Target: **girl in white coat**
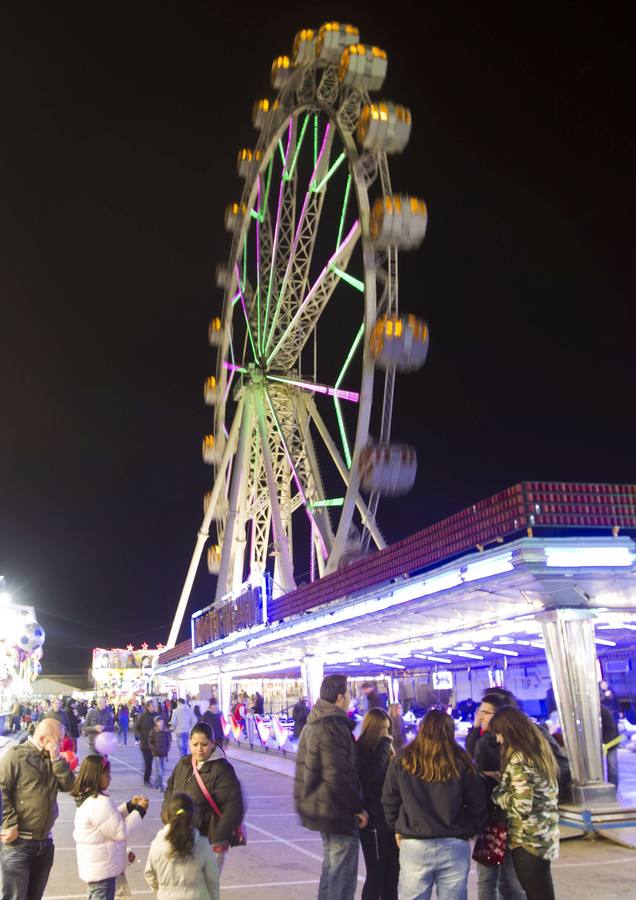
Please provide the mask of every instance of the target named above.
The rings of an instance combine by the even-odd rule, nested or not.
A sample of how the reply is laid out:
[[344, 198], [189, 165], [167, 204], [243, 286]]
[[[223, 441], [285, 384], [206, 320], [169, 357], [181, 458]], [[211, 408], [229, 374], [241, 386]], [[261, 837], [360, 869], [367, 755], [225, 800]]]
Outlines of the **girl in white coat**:
[[161, 816], [165, 826], [152, 841], [144, 874], [149, 885], [157, 894], [158, 900], [219, 900], [220, 895], [218, 866], [208, 841], [193, 825], [194, 808], [192, 799], [185, 793], [174, 793], [164, 805]]
[[79, 878], [88, 883], [88, 900], [114, 900], [117, 876], [123, 873], [128, 862], [126, 844], [128, 836], [141, 822], [148, 807], [148, 799], [141, 796], [135, 796], [127, 803], [116, 808], [106, 793], [111, 781], [110, 764], [106, 757], [95, 754], [86, 757], [82, 762], [79, 773], [71, 793], [75, 798], [77, 806], [73, 835], [76, 845]]

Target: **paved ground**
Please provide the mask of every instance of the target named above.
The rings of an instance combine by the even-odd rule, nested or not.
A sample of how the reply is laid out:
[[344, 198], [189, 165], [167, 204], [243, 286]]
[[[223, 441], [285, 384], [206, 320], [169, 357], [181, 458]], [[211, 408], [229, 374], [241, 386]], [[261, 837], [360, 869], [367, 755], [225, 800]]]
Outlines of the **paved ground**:
[[[249, 807], [247, 816], [249, 847], [231, 850], [222, 878], [222, 894], [227, 898], [249, 897], [258, 900], [280, 900], [281, 894], [288, 900], [309, 900], [315, 898], [321, 865], [321, 839], [300, 827], [293, 809], [290, 762], [280, 759], [265, 759], [248, 751], [232, 751], [233, 761], [243, 785]], [[576, 839], [563, 842], [560, 858], [554, 867], [558, 900], [609, 900], [636, 896], [636, 852], [606, 842]], [[49, 900], [72, 900], [86, 897], [86, 887], [78, 880], [72, 833], [74, 804], [70, 798], [60, 794], [60, 817], [55, 829], [56, 858], [45, 898]], [[128, 877], [134, 896], [152, 895], [142, 875], [150, 841], [161, 826], [159, 818], [161, 795], [152, 790], [150, 810], [141, 826], [132, 836], [131, 844], [139, 859], [128, 868]], [[113, 800], [122, 801], [143, 790], [139, 751], [133, 744], [119, 750], [112, 759], [113, 778], [111, 792]], [[476, 875], [471, 871], [469, 899], [476, 898]], [[359, 896], [364, 877], [364, 863], [360, 857]], [[171, 766], [176, 762], [176, 751], [173, 747], [170, 760]], [[274, 771], [261, 766], [274, 766]]]

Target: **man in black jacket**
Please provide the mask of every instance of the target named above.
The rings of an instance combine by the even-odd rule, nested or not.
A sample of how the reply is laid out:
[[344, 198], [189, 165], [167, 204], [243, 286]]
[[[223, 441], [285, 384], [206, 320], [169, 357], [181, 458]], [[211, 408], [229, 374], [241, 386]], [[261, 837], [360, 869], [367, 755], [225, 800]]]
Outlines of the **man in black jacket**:
[[323, 864], [318, 895], [323, 900], [352, 900], [356, 891], [359, 848], [358, 828], [364, 828], [368, 823], [368, 814], [364, 809], [357, 767], [356, 748], [352, 733], [355, 726], [347, 715], [351, 700], [345, 676], [332, 675], [324, 678], [321, 686], [320, 697], [311, 712], [301, 735], [297, 755], [294, 789], [295, 805], [304, 827], [321, 833], [323, 844]]
[[140, 749], [144, 760], [144, 785], [151, 786], [150, 778], [151, 778], [153, 756], [149, 740], [151, 734], [154, 730], [156, 710], [157, 710], [154, 700], [148, 700], [145, 704], [144, 712], [136, 719], [134, 728], [136, 736], [138, 737]]

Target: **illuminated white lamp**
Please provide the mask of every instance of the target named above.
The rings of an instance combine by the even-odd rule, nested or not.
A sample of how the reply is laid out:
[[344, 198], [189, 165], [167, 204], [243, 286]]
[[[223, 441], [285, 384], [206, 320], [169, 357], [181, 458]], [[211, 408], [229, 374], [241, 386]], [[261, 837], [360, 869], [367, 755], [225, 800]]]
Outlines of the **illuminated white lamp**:
[[247, 209], [245, 204], [235, 202], [228, 205], [225, 210], [224, 221], [225, 228], [229, 233], [233, 233], [246, 214]]
[[401, 372], [413, 372], [419, 370], [425, 362], [429, 347], [429, 330], [426, 322], [412, 315], [393, 315], [381, 316], [377, 319], [370, 338], [369, 347], [376, 366], [381, 369], [394, 368]]
[[364, 105], [362, 109], [357, 130], [357, 139], [362, 148], [371, 152], [400, 153], [404, 150], [409, 140], [412, 124], [412, 119], [410, 110], [403, 106], [389, 101], [380, 101]]
[[258, 130], [262, 130], [271, 113], [275, 113], [279, 108], [278, 100], [272, 102], [267, 98], [263, 98], [256, 101], [253, 106], [252, 113], [252, 120], [254, 127]]
[[507, 650], [500, 648], [491, 647], [485, 646], [480, 646], [480, 649], [485, 652], [489, 652], [501, 655], [508, 656], [512, 656], [516, 657], [520, 654], [516, 651], [511, 650]]
[[598, 645], [612, 646], [616, 646], [616, 641], [608, 640], [610, 639], [599, 638], [595, 638], [595, 643], [600, 644]]
[[255, 164], [258, 164], [261, 158], [261, 151], [258, 150], [254, 151], [249, 148], [242, 148], [239, 152], [237, 158], [237, 170], [239, 177], [248, 178]]
[[280, 55], [274, 59], [271, 69], [271, 83], [273, 88], [278, 90], [285, 85], [292, 71], [291, 62], [289, 56], [285, 55]]
[[405, 195], [391, 195], [376, 200], [371, 213], [370, 224], [370, 235], [376, 246], [380, 249], [386, 249], [391, 246], [395, 246], [400, 250], [410, 250], [419, 247], [425, 237], [428, 219], [426, 205], [423, 200]]
[[292, 61], [294, 66], [306, 66], [312, 64], [316, 56], [315, 46], [317, 34], [312, 28], [304, 28], [297, 32], [294, 39], [292, 51]]
[[202, 455], [203, 461], [207, 464], [214, 465], [220, 462], [222, 455], [222, 451], [218, 443], [213, 435], [209, 434], [204, 437], [202, 444]]
[[421, 590], [421, 596], [428, 595], [452, 588], [462, 584], [461, 573], [457, 570], [434, 576], [426, 580]]
[[336, 21], [332, 21], [322, 24], [315, 41], [315, 53], [317, 58], [328, 64], [334, 64], [339, 62], [346, 47], [358, 43], [360, 37], [358, 28], [349, 24], [342, 24]]
[[220, 570], [221, 560], [221, 549], [219, 544], [213, 544], [208, 548], [207, 555], [207, 560], [208, 570], [210, 574], [218, 574]]
[[606, 547], [545, 547], [546, 567], [570, 568], [583, 567], [630, 567], [633, 563], [632, 553], [627, 546]]
[[229, 278], [229, 271], [226, 263], [218, 263], [215, 270], [215, 280], [217, 288], [224, 290], [228, 287], [230, 279]]
[[467, 564], [463, 579], [466, 582], [476, 580], [511, 571], [513, 571], [512, 556], [511, 552], [506, 553]]
[[222, 325], [220, 317], [213, 317], [210, 322], [208, 329], [208, 338], [210, 346], [215, 347], [221, 346], [223, 339], [223, 334]]
[[204, 394], [204, 403], [209, 406], [214, 406], [217, 402], [219, 398], [219, 386], [215, 377], [210, 375], [205, 381], [203, 390]]
[[407, 445], [396, 444], [371, 444], [364, 448], [360, 455], [358, 463], [362, 489], [367, 492], [377, 492], [385, 496], [400, 496], [408, 493], [414, 484], [417, 470], [417, 457], [415, 449]]
[[446, 650], [447, 653], [452, 656], [458, 656], [478, 660], [484, 660], [484, 657], [478, 654], [471, 653], [464, 651], [450, 650]]
[[388, 61], [386, 52], [378, 47], [355, 43], [345, 48], [341, 56], [338, 75], [340, 82], [355, 90], [378, 91], [382, 86], [386, 76]]
[[449, 658], [440, 657], [432, 655], [428, 655], [427, 657], [422, 657], [420, 658], [425, 658], [431, 661], [443, 663], [450, 663], [453, 661]]

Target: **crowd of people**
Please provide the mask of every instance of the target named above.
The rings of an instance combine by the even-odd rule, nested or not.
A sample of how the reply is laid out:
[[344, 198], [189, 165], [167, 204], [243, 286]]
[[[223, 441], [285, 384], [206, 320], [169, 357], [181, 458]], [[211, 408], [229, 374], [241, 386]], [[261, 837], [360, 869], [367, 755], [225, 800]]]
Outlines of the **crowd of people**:
[[[408, 732], [401, 704], [391, 703], [372, 681], [361, 685], [367, 710], [358, 729], [346, 676], [328, 675], [322, 682], [319, 699], [311, 710], [303, 697], [291, 711], [298, 745], [294, 786], [295, 805], [303, 826], [322, 835], [323, 862], [318, 895], [321, 900], [354, 900], [360, 848], [367, 868], [362, 900], [427, 900], [434, 889], [442, 900], [465, 900], [471, 857], [476, 861], [479, 900], [550, 900], [555, 897], [550, 868], [559, 851], [558, 802], [567, 799], [571, 781], [567, 754], [550, 728], [529, 718], [513, 694], [499, 686], [486, 691], [480, 702], [473, 701], [461, 711], [472, 723], [463, 747], [456, 742], [456, 721], [445, 708], [432, 707], [423, 715], [415, 734]], [[53, 862], [51, 831], [57, 816], [57, 792], [70, 792], [76, 802], [74, 829], [79, 877], [87, 883], [89, 900], [113, 900], [129, 896], [124, 871], [135, 855], [127, 850], [127, 840], [148, 811], [149, 798], [139, 793], [117, 808], [108, 796], [112, 770], [99, 735], [118, 732], [110, 739], [126, 746], [130, 730], [142, 756], [144, 785], [162, 791], [161, 829], [152, 842], [145, 870], [146, 881], [162, 900], [218, 900], [219, 879], [228, 848], [244, 843], [242, 789], [225, 751], [221, 711], [213, 695], [203, 713], [186, 698], [114, 705], [101, 696], [91, 704], [56, 698], [11, 713], [24, 730], [0, 760], [2, 900], [41, 900]], [[618, 767], [610, 755], [617, 730], [612, 689], [600, 684], [603, 731], [609, 778], [618, 782]], [[232, 714], [243, 723], [249, 712], [262, 716], [263, 696], [236, 695]], [[87, 737], [89, 751], [74, 774], [65, 749], [75, 750], [80, 733]], [[174, 738], [180, 756], [166, 783], [165, 766]]]
[[319, 698], [303, 726], [298, 749], [294, 790], [296, 807], [304, 826], [321, 834], [324, 856], [318, 897], [333, 900], [354, 900], [361, 847], [367, 871], [362, 897], [368, 900], [427, 900], [435, 889], [443, 900], [466, 900], [471, 854], [477, 860], [480, 900], [505, 896], [535, 900], [551, 900], [555, 895], [549, 866], [559, 851], [558, 798], [567, 785], [567, 762], [558, 743], [520, 710], [514, 696], [501, 688], [487, 692], [479, 706], [464, 749], [455, 740], [455, 721], [445, 710], [433, 708], [426, 713], [413, 740], [404, 744], [398, 708], [393, 716], [381, 706], [371, 706], [365, 715], [357, 742], [352, 735], [356, 725], [348, 714], [351, 698], [345, 676], [329, 675], [323, 680]]
[[[136, 857], [127, 847], [128, 837], [141, 824], [151, 800], [140, 793], [118, 807], [110, 800], [111, 768], [108, 756], [99, 752], [98, 735], [114, 730], [116, 717], [125, 733], [121, 706], [116, 712], [100, 697], [87, 711], [83, 723], [89, 750], [75, 774], [62, 750], [67, 730], [56, 701], [46, 707], [45, 715], [32, 722], [24, 740], [15, 741], [0, 758], [0, 795], [2, 802], [2, 831], [0, 835], [0, 859], [2, 879], [2, 900], [42, 900], [54, 859], [52, 831], [58, 813], [57, 798], [59, 792], [70, 793], [76, 802], [73, 836], [75, 842], [79, 878], [88, 884], [88, 900], [109, 900], [131, 896], [126, 880], [126, 868]], [[199, 718], [182, 699], [176, 702], [166, 725], [167, 705], [149, 699], [135, 716], [135, 730], [143, 757], [145, 783], [150, 786], [150, 772], [146, 766], [149, 753], [155, 764], [155, 786], [163, 792], [161, 815], [163, 826], [152, 842], [145, 869], [146, 881], [161, 900], [218, 900], [220, 874], [228, 848], [243, 843], [243, 797], [240, 783], [210, 723], [215, 715], [214, 704]], [[164, 763], [174, 731], [181, 755], [163, 790]]]

